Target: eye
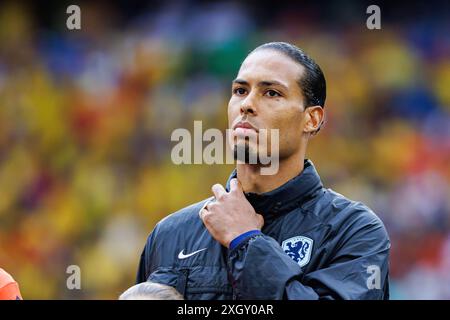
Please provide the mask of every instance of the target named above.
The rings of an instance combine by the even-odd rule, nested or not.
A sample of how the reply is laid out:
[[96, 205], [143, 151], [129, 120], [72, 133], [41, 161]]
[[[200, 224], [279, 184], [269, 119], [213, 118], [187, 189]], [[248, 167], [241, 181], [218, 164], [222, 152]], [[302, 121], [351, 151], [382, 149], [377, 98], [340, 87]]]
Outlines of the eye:
[[276, 91], [272, 90], [267, 90], [265, 93], [265, 95], [268, 95], [270, 97], [279, 97], [282, 95], [280, 94]]
[[233, 93], [238, 95], [242, 95], [246, 93], [246, 89], [242, 88], [243, 87], [239, 87], [234, 89], [233, 88]]

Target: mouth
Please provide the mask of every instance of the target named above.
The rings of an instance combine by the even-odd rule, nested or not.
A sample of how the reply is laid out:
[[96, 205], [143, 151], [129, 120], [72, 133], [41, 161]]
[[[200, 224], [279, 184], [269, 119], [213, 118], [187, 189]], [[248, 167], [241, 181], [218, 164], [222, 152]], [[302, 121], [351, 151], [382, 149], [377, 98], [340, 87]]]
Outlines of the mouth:
[[240, 122], [233, 126], [233, 130], [237, 131], [241, 131], [245, 132], [252, 131], [258, 132], [258, 129], [256, 128], [248, 122], [244, 122], [240, 121]]

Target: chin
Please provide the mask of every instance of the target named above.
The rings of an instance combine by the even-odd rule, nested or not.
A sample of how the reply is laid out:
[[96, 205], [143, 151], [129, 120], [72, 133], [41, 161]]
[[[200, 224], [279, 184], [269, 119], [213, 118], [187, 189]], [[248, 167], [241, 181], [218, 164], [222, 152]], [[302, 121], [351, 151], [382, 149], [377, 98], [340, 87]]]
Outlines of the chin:
[[259, 156], [257, 150], [257, 148], [253, 146], [249, 146], [248, 142], [240, 144], [236, 144], [233, 149], [234, 160], [240, 161], [247, 164], [255, 164], [259, 163]]

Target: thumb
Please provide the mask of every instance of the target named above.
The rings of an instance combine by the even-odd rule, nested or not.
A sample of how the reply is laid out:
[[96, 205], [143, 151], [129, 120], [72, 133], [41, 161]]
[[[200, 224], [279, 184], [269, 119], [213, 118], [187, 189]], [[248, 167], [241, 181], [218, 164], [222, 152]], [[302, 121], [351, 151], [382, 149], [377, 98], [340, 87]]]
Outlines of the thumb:
[[261, 230], [264, 225], [264, 219], [262, 215], [257, 213], [256, 213], [258, 228]]
[[233, 178], [230, 182], [230, 192], [234, 192], [243, 193], [243, 189], [241, 184], [239, 180], [237, 178]]

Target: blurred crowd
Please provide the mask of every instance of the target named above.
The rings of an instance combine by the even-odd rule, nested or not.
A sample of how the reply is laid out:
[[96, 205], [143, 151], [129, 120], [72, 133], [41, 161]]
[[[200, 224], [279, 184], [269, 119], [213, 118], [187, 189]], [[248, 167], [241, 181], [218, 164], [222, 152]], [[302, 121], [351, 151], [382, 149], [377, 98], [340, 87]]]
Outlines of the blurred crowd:
[[[147, 236], [157, 221], [180, 208], [209, 196], [212, 183], [225, 183], [233, 165], [174, 165], [170, 159], [172, 131], [179, 127], [192, 130], [194, 120], [203, 120], [203, 128], [227, 128], [226, 111], [232, 80], [247, 53], [262, 42], [289, 41], [301, 47], [319, 63], [327, 78], [326, 124], [311, 142], [307, 156], [315, 163], [325, 185], [352, 199], [363, 201], [375, 211], [385, 223], [391, 238], [391, 298], [396, 299], [450, 299], [450, 31], [450, 19], [414, 19], [410, 21], [382, 23], [382, 30], [367, 30], [365, 8], [350, 22], [322, 20], [317, 6], [304, 10], [278, 8], [269, 18], [268, 11], [252, 10], [235, 2], [193, 3], [189, 1], [179, 1], [129, 14], [104, 3], [82, 5], [82, 30], [67, 31], [65, 7], [55, 10], [43, 23], [32, 5], [8, 3], [0, 4], [0, 267], [8, 271], [19, 284], [24, 299], [113, 299], [133, 284], [139, 257]], [[69, 290], [66, 285], [70, 264], [81, 268], [81, 290]]]

